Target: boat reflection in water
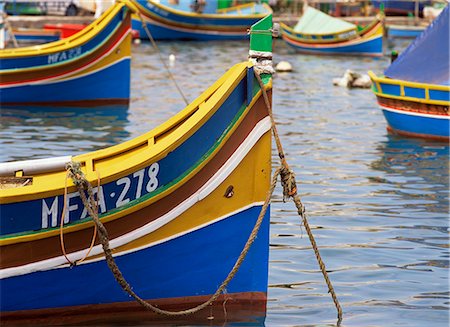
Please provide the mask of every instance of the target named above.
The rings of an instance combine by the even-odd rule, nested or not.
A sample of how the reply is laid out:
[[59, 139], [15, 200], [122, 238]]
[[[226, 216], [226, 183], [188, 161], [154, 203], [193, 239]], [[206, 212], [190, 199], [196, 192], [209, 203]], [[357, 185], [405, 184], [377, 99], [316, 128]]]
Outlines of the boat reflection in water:
[[[382, 192], [384, 196], [391, 196], [394, 204], [397, 200], [404, 204], [407, 201], [411, 201], [411, 207], [426, 212], [426, 216], [430, 216], [430, 211], [448, 212], [448, 192], [442, 192], [449, 180], [449, 146], [445, 143], [436, 142], [419, 139], [412, 139], [394, 135], [388, 135], [387, 141], [380, 143], [377, 149], [380, 151], [380, 158], [371, 164], [372, 169], [383, 172], [377, 177], [372, 177], [372, 182], [376, 182], [386, 184], [386, 188], [380, 188], [378, 192]], [[393, 207], [393, 211], [398, 210]], [[422, 215], [417, 212], [417, 216]]]
[[[130, 137], [130, 133], [126, 129], [128, 122], [128, 106], [120, 105], [93, 108], [61, 107], [34, 107], [18, 108], [10, 107], [1, 109], [1, 120], [0, 147], [7, 148], [8, 152], [0, 152], [0, 162], [30, 159], [30, 152], [35, 159], [72, 154], [79, 154], [116, 144]], [[29, 152], [24, 151], [27, 147], [33, 150]]]

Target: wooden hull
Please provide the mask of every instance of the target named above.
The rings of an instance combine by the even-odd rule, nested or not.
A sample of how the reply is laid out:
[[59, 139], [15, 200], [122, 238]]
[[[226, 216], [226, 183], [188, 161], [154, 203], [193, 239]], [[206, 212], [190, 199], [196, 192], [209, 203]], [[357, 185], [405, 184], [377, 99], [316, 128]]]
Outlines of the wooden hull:
[[103, 16], [83, 30], [67, 39], [35, 47], [13, 49], [0, 51], [0, 93], [1, 105], [5, 107], [24, 105], [66, 106], [70, 105], [87, 106], [91, 103], [100, 104], [121, 104], [128, 103], [130, 90], [131, 25], [131, 15], [129, 10], [124, 4], [118, 4], [107, 11]]
[[450, 98], [450, 87], [401, 81], [384, 78], [380, 78], [369, 72], [370, 77], [374, 83], [373, 89], [388, 124], [388, 130], [396, 134], [413, 137], [417, 137], [449, 142], [450, 116], [449, 112]]
[[[271, 124], [261, 91], [254, 77], [252, 64], [244, 63], [235, 66], [183, 111], [155, 130], [120, 145], [69, 159], [64, 158], [45, 163], [25, 162], [0, 166], [0, 175], [11, 179], [18, 169], [31, 179], [30, 185], [0, 191], [1, 217], [0, 267], [2, 323], [54, 319], [55, 312], [72, 322], [85, 319], [101, 320], [96, 314], [109, 311], [119, 320], [134, 312], [150, 321], [161, 318], [141, 310], [116, 282], [105, 262], [101, 245], [96, 241], [87, 259], [73, 268], [62, 254], [59, 226], [64, 221], [64, 247], [70, 260], [79, 260], [86, 255], [93, 233], [93, 223], [87, 216], [74, 185], [70, 181], [66, 201], [66, 213], [63, 217], [65, 172], [63, 166], [67, 160], [80, 162], [88, 180], [95, 186], [100, 175], [100, 186], [93, 189], [98, 196], [100, 217], [107, 230], [117, 265], [136, 293], [148, 302], [170, 308], [185, 308], [202, 301], [212, 295], [230, 272], [252, 231], [269, 189], [271, 170]], [[269, 212], [267, 210], [256, 239], [237, 273], [228, 286], [226, 295], [215, 302], [211, 308], [218, 318], [229, 303], [245, 316], [264, 316], [267, 295], [269, 227]], [[193, 317], [205, 319], [211, 314], [209, 308]], [[271, 83], [267, 81], [266, 88], [270, 97]], [[86, 309], [88, 317], [81, 316]]]
[[[222, 13], [210, 14], [200, 14], [171, 9], [172, 8], [151, 1], [143, 0], [134, 0], [154, 39], [157, 40], [171, 40], [175, 39], [182, 40], [230, 40], [247, 39], [250, 26], [271, 13], [271, 9], [266, 5], [260, 7], [262, 12], [255, 12], [254, 6], [247, 5], [239, 6], [235, 13], [231, 11]], [[148, 39], [147, 33], [142, 26], [142, 21], [137, 17], [133, 17], [133, 29], [139, 31], [140, 39]]]
[[292, 29], [283, 24], [282, 25], [282, 37], [285, 42], [294, 49], [299, 52], [310, 54], [339, 55], [352, 55], [375, 56], [383, 56], [383, 47], [382, 43], [383, 35], [383, 28], [380, 21], [367, 30], [364, 34], [345, 37], [341, 40], [334, 38], [329, 40], [325, 39], [311, 38], [306, 39]]
[[[57, 326], [66, 325], [97, 326], [106, 324], [115, 325], [160, 325], [175, 324], [195, 324], [204, 325], [207, 321], [222, 322], [228, 321], [239, 322], [247, 322], [264, 324], [266, 312], [266, 293], [246, 293], [244, 294], [233, 294], [221, 295], [208, 310], [204, 310], [191, 316], [181, 316], [168, 318], [143, 309], [139, 304], [127, 302], [110, 304], [102, 304], [94, 306], [79, 306], [68, 309], [46, 309], [2, 314], [2, 326]], [[209, 300], [207, 296], [197, 296], [190, 298], [182, 298], [157, 300], [151, 302], [164, 310], [178, 311], [190, 308]]]

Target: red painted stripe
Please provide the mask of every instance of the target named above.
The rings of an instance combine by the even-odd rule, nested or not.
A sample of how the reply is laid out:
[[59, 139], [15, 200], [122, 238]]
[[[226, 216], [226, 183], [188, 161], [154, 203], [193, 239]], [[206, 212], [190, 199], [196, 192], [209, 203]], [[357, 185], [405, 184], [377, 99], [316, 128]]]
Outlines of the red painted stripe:
[[[420, 105], [424, 105], [421, 103], [417, 103], [412, 101], [400, 100], [402, 101], [412, 105], [416, 105], [419, 107], [415, 108], [412, 107], [408, 108], [403, 107], [405, 106], [399, 107], [395, 106], [391, 104], [389, 104], [383, 101], [386, 98], [380, 97], [378, 99], [378, 103], [381, 107], [385, 107], [390, 109], [402, 111], [407, 112], [416, 113], [424, 115], [433, 115], [437, 116], [448, 117], [449, 115], [448, 106], [432, 105], [435, 107], [442, 108], [442, 111], [438, 111], [436, 110], [432, 111], [430, 110], [426, 111], [426, 110], [420, 108]], [[394, 98], [393, 100], [392, 98], [393, 102], [395, 102]], [[401, 105], [401, 103], [398, 104]], [[444, 109], [447, 108], [447, 110]]]

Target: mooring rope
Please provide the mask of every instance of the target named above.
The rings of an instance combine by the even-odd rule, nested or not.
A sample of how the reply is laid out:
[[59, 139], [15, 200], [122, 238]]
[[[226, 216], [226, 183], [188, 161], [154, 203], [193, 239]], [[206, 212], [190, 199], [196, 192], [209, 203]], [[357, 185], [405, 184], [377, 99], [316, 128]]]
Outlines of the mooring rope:
[[[60, 234], [60, 243], [61, 249], [65, 258], [70, 265], [73, 266], [82, 262], [88, 257], [95, 243], [97, 232], [97, 227], [94, 223], [94, 229], [93, 234], [90, 245], [87, 252], [81, 260], [71, 261], [68, 257], [65, 246], [63, 229], [64, 223], [64, 219], [66, 214], [67, 206], [67, 181], [69, 176], [74, 169], [73, 167], [72, 169], [68, 168], [70, 164], [71, 166], [76, 165], [76, 163], [70, 162], [66, 168], [67, 170], [65, 181], [64, 195], [63, 200], [64, 201], [63, 206], [62, 212], [60, 220], [60, 226], [59, 230]], [[100, 186], [100, 177], [99, 172], [97, 178], [98, 185], [97, 190], [99, 190]], [[97, 196], [96, 207], [96, 212], [98, 212], [98, 198]], [[79, 169], [79, 162], [78, 165], [76, 169]]]
[[173, 82], [179, 93], [183, 99], [186, 105], [190, 104], [189, 103], [189, 102], [179, 86], [175, 78], [170, 70], [170, 69], [162, 56], [161, 52], [149, 30], [145, 21], [141, 14], [137, 12], [142, 24], [142, 26], [158, 55], [165, 68], [168, 73], [170, 78]]
[[285, 156], [277, 129], [272, 110], [272, 107], [270, 102], [262, 80], [258, 71], [255, 68], [254, 72], [255, 76], [259, 83], [261, 90], [262, 90], [265, 103], [268, 110], [272, 125], [272, 131], [276, 144], [279, 158], [281, 162], [281, 166], [278, 170], [281, 177], [281, 182], [283, 189], [283, 200], [285, 201], [292, 198], [306, 230], [320, 268], [328, 287], [328, 291], [331, 295], [337, 310], [338, 316], [338, 326], [342, 320], [342, 310], [329, 277], [324, 263], [322, 259], [307, 219], [306, 210], [297, 192], [297, 189], [294, 172], [290, 169], [285, 157]]

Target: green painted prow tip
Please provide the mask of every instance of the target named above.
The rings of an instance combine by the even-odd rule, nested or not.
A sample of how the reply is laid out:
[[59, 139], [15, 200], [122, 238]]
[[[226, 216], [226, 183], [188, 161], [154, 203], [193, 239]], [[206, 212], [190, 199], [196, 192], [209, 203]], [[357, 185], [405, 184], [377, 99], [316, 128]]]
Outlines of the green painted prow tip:
[[275, 72], [273, 68], [272, 53], [272, 37], [277, 34], [278, 29], [278, 25], [273, 26], [272, 19], [272, 15], [270, 14], [253, 25], [250, 30], [250, 38], [249, 61], [253, 64], [253, 68], [261, 77], [265, 85], [269, 81], [271, 77]]
[[250, 51], [265, 52], [272, 52], [272, 35], [273, 29], [272, 18], [272, 14], [269, 15], [255, 23], [255, 24], [251, 26], [250, 33]]

